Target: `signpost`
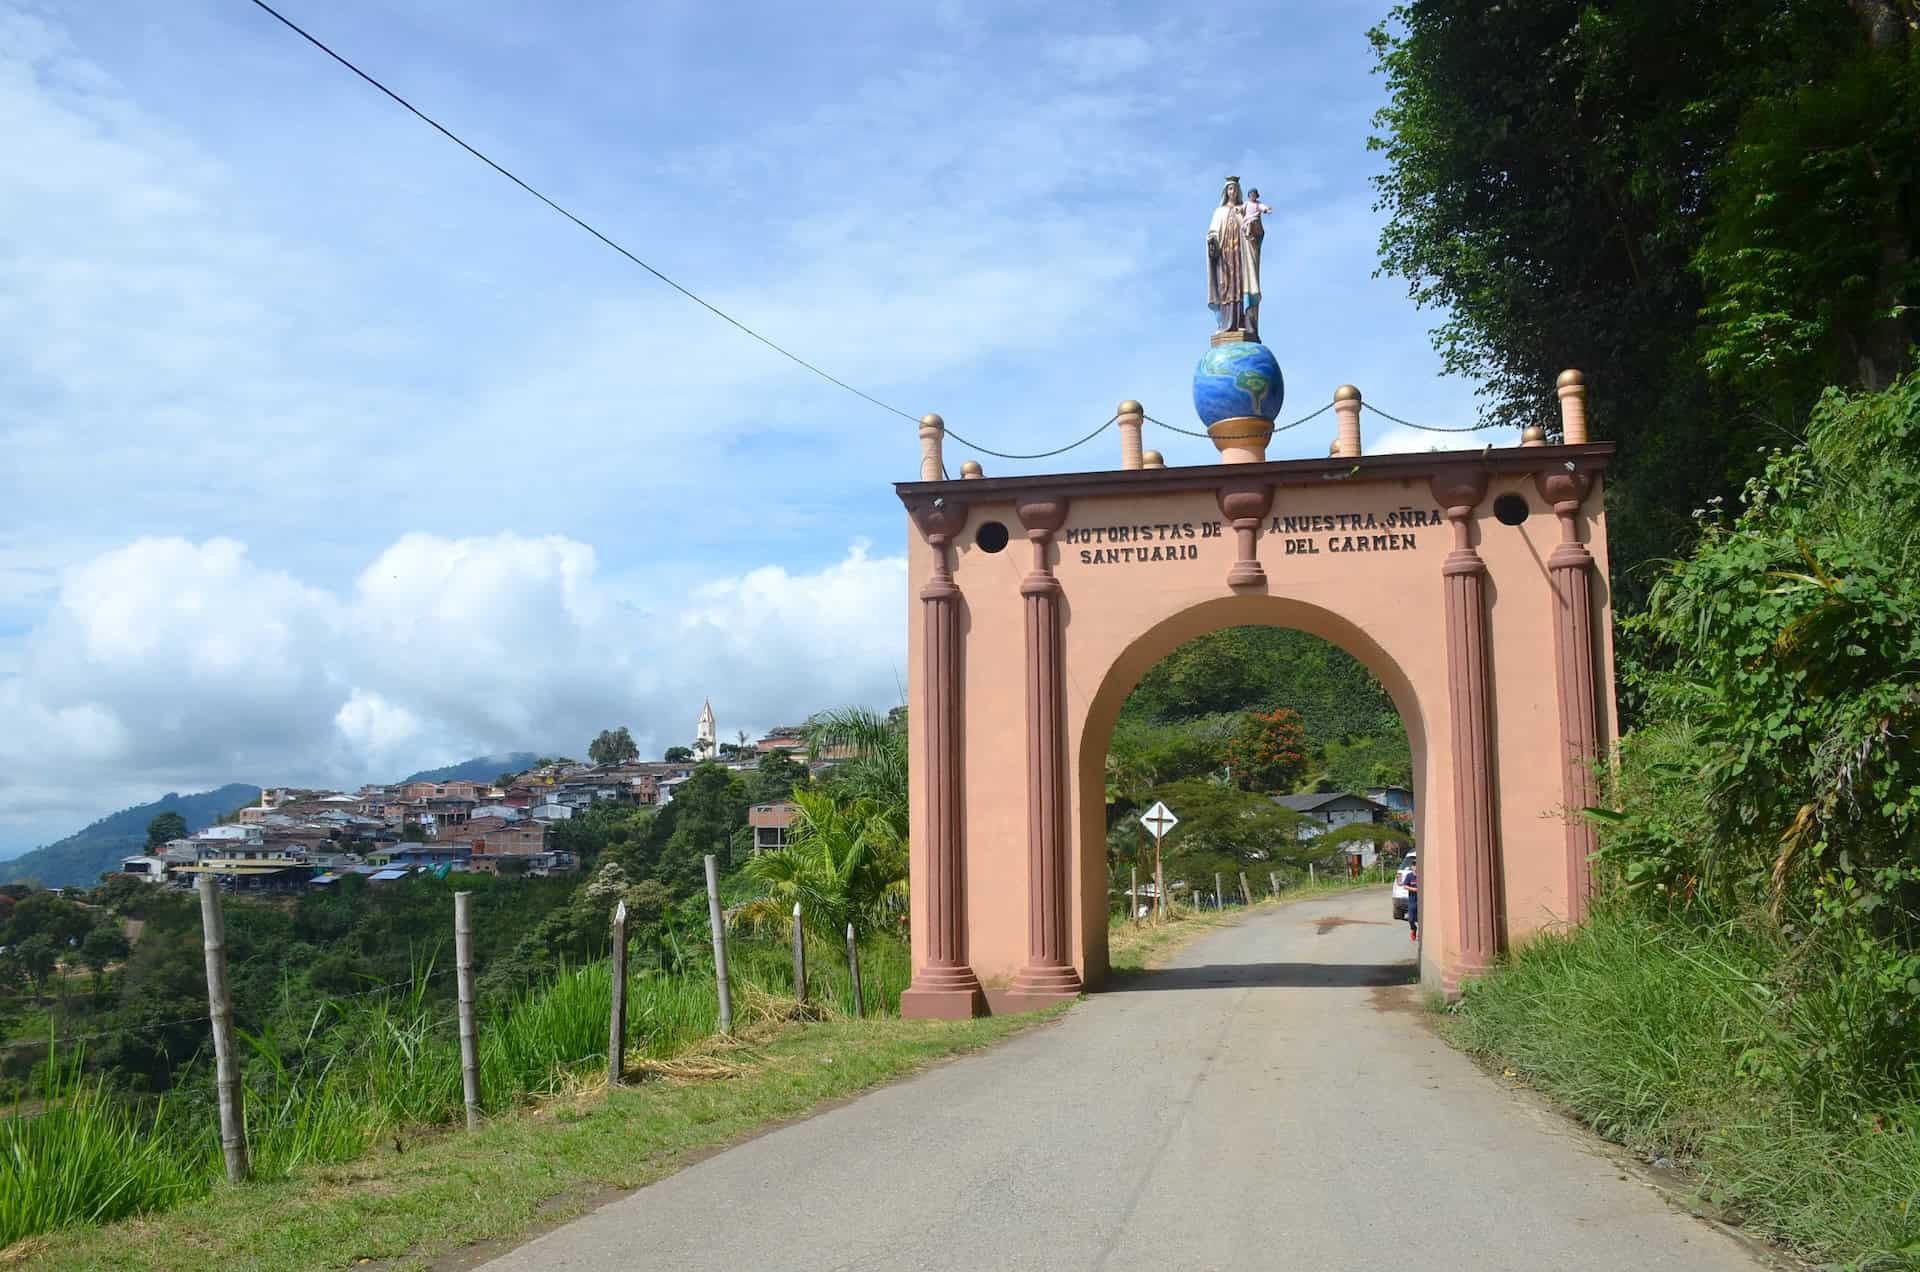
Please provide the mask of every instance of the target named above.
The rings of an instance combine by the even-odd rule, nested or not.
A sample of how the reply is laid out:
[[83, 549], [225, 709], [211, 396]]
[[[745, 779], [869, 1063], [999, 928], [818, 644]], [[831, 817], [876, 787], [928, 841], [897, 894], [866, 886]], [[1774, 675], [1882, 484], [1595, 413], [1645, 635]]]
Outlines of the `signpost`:
[[1164, 921], [1166, 914], [1166, 893], [1161, 858], [1161, 845], [1163, 836], [1177, 824], [1179, 819], [1162, 801], [1157, 801], [1141, 818], [1141, 822], [1153, 833], [1155, 849], [1156, 914], [1159, 920]]

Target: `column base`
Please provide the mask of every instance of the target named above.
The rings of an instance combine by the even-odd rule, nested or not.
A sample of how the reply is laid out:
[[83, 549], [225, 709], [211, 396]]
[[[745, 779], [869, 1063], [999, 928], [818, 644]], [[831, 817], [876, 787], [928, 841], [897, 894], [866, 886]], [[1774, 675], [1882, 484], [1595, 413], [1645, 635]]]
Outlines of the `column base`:
[[1491, 963], [1472, 962], [1468, 963], [1457, 962], [1441, 966], [1440, 982], [1442, 993], [1448, 1002], [1458, 1001], [1461, 996], [1463, 983], [1468, 980], [1477, 979], [1488, 973]]
[[1057, 965], [1027, 966], [1016, 974], [1008, 989], [990, 994], [990, 1003], [995, 1014], [1014, 1013], [1037, 1010], [1063, 1002], [1074, 1001], [1085, 991], [1081, 979], [1073, 967]]
[[1070, 964], [1031, 964], [1021, 969], [1012, 979], [1008, 991], [1009, 997], [1035, 1000], [1040, 1004], [1078, 997], [1084, 989], [1080, 975]]
[[963, 1020], [988, 1015], [987, 1002], [981, 986], [969, 967], [923, 969], [914, 976], [912, 984], [901, 994], [900, 1013], [903, 1019]]

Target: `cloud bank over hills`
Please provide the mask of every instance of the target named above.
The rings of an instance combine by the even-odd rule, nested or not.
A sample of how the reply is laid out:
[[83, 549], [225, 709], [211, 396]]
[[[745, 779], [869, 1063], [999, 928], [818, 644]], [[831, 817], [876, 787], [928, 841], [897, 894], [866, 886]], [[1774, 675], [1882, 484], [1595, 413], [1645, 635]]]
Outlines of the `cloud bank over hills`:
[[531, 747], [578, 754], [599, 729], [625, 723], [647, 754], [690, 740], [702, 697], [713, 696], [725, 733], [794, 721], [827, 704], [893, 701], [905, 653], [905, 561], [853, 543], [838, 562], [808, 574], [770, 566], [697, 584], [676, 595], [635, 595], [601, 578], [593, 547], [561, 537], [503, 533], [475, 539], [408, 534], [374, 557], [342, 592], [313, 585], [258, 559], [237, 540], [144, 539], [99, 554], [66, 571], [48, 615], [23, 640], [19, 675], [0, 683], [0, 713], [17, 724], [0, 737], [0, 765], [30, 798], [0, 809], [0, 841], [18, 847], [154, 790], [190, 786], [192, 776], [216, 772], [257, 782], [348, 786], [483, 752]]

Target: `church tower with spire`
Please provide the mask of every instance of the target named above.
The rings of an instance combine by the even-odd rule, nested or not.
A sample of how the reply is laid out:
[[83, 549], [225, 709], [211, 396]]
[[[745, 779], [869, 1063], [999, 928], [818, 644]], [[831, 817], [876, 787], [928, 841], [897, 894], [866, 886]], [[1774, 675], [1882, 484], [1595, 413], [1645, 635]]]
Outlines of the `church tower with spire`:
[[704, 701], [699, 719], [694, 750], [696, 760], [703, 761], [718, 759], [717, 741], [715, 716], [709, 698]]

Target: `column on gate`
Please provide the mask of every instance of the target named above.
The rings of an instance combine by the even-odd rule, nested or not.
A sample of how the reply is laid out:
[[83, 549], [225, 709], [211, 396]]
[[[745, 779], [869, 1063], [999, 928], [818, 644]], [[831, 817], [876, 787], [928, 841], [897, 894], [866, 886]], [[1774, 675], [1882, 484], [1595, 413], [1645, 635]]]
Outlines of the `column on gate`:
[[961, 774], [963, 718], [961, 693], [960, 591], [952, 576], [948, 555], [950, 545], [967, 520], [966, 504], [945, 496], [912, 511], [933, 553], [933, 571], [921, 592], [922, 658], [921, 707], [924, 719], [925, 870], [926, 958], [900, 999], [903, 1017], [958, 1019], [984, 1014], [987, 1005], [979, 982], [969, 963]]
[[1070, 877], [1067, 828], [1066, 704], [1061, 603], [1062, 588], [1053, 571], [1051, 553], [1069, 506], [1065, 497], [1045, 496], [1021, 499], [1015, 507], [1032, 547], [1032, 565], [1020, 583], [1024, 612], [1026, 688], [1029, 903], [1027, 960], [1010, 983], [1008, 1007], [1022, 1009], [1078, 996], [1083, 986], [1071, 961], [1068, 892]]
[[1443, 985], [1451, 992], [1461, 979], [1487, 968], [1498, 952], [1501, 934], [1499, 841], [1495, 790], [1487, 627], [1486, 566], [1473, 543], [1474, 510], [1488, 490], [1487, 474], [1476, 472], [1448, 472], [1431, 478], [1431, 490], [1453, 531], [1453, 547], [1442, 564], [1454, 782], [1454, 850], [1457, 888], [1458, 950], [1453, 966], [1442, 968]]
[[1554, 635], [1558, 703], [1563, 743], [1561, 756], [1569, 921], [1578, 922], [1585, 918], [1592, 892], [1591, 857], [1598, 846], [1594, 826], [1580, 811], [1597, 803], [1596, 765], [1599, 759], [1597, 661], [1592, 584], [1595, 560], [1580, 538], [1579, 513], [1593, 482], [1589, 474], [1558, 467], [1536, 474], [1535, 485], [1542, 498], [1550, 504], [1559, 523], [1560, 540], [1547, 560], [1554, 613]]

